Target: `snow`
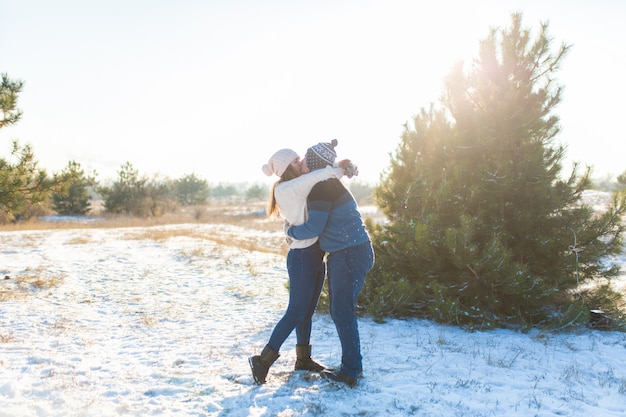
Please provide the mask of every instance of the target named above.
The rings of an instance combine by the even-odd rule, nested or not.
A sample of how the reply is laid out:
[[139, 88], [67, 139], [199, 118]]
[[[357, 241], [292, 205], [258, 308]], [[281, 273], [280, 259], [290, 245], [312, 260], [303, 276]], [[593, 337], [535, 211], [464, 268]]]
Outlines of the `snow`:
[[[293, 371], [295, 335], [286, 341], [265, 385], [254, 385], [246, 358], [261, 351], [287, 303], [285, 255], [228, 244], [228, 235], [250, 240], [250, 247], [280, 237], [280, 228], [275, 233], [230, 225], [184, 224], [128, 228], [99, 228], [86, 225], [81, 228], [0, 232], [0, 417], [67, 416], [440, 416], [626, 416], [626, 333], [582, 329], [575, 333], [555, 334], [536, 330], [526, 334], [508, 330], [470, 332], [421, 320], [390, 320], [381, 324], [366, 317], [359, 320], [365, 376], [354, 390], [330, 383], [313, 374]], [[315, 315], [312, 344], [314, 358], [330, 366], [339, 365], [341, 352], [334, 325], [326, 314]]]

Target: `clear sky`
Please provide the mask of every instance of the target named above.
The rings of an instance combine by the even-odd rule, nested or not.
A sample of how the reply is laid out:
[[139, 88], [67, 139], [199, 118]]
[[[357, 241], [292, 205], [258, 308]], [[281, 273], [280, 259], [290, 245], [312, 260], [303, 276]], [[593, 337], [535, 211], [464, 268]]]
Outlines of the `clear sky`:
[[0, 72], [25, 83], [18, 105], [24, 116], [17, 125], [0, 130], [0, 154], [7, 155], [11, 138], [32, 146], [42, 168], [58, 172], [74, 159], [88, 171], [97, 170], [99, 180], [115, 179], [122, 164], [129, 161], [143, 174], [176, 178], [193, 172], [210, 182], [270, 182], [260, 168], [277, 149], [289, 146], [301, 154], [311, 145], [337, 137], [339, 158], [348, 157], [358, 163], [362, 180], [376, 182], [389, 163], [389, 153], [396, 149], [405, 123], [443, 94], [443, 81], [455, 61], [476, 58], [479, 40], [486, 37], [491, 27], [509, 26], [511, 12], [523, 12], [523, 24], [537, 34], [540, 22], [548, 21], [555, 51], [562, 41], [573, 46], [556, 78], [566, 89], [558, 111], [563, 129], [558, 139], [568, 147], [566, 171], [574, 160], [593, 166], [596, 177], [625, 172], [624, 131], [626, 84], [622, 79], [626, 66], [626, 2], [618, 0], [466, 1], [369, 0], [224, 0], [220, 1], [108, 0], [0, 0]]

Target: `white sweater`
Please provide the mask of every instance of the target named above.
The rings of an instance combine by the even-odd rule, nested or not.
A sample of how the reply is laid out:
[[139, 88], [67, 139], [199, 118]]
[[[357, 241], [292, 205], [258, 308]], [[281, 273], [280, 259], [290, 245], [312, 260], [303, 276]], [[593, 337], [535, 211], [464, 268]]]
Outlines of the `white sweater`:
[[[282, 217], [291, 225], [299, 225], [304, 223], [307, 219], [307, 197], [314, 185], [321, 181], [333, 178], [341, 178], [344, 171], [340, 168], [329, 167], [311, 172], [294, 179], [280, 183], [274, 188], [274, 196]], [[316, 242], [317, 238], [302, 240], [296, 240], [288, 239], [287, 242], [290, 248], [305, 248]]]

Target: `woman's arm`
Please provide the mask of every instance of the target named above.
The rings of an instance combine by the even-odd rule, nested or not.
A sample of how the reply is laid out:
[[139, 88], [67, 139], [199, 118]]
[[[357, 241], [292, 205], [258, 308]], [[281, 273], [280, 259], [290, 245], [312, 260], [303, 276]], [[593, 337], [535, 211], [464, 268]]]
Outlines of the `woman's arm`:
[[283, 189], [292, 196], [298, 196], [306, 198], [309, 194], [312, 188], [319, 182], [332, 178], [341, 178], [343, 175], [343, 169], [338, 167], [330, 167], [330, 166], [323, 169], [313, 171], [291, 180], [281, 183], [281, 188]]

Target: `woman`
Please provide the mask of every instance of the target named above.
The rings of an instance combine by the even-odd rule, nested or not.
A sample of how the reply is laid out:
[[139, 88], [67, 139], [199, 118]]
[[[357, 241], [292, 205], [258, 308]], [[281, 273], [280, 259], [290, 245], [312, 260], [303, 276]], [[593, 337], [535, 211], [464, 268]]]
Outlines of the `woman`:
[[[279, 356], [279, 350], [286, 339], [295, 328], [297, 341], [295, 370], [305, 370], [319, 372], [326, 368], [310, 358], [311, 352], [310, 338], [312, 325], [312, 317], [321, 292], [325, 275], [324, 253], [320, 248], [317, 236], [301, 240], [288, 238], [287, 243], [290, 247], [287, 257], [287, 267], [289, 278], [289, 303], [284, 315], [275, 327], [269, 340], [260, 355], [252, 356], [249, 360], [255, 382], [260, 385], [265, 382], [269, 369]], [[343, 174], [343, 169], [331, 167], [302, 176], [302, 164], [297, 153], [290, 149], [282, 149], [275, 153], [262, 168], [267, 176], [276, 175], [281, 178], [271, 187], [268, 215], [272, 216], [281, 215], [287, 224], [300, 224], [304, 222], [307, 214], [306, 199], [311, 189], [316, 183], [332, 178], [339, 179]], [[333, 147], [337, 143], [335, 139], [329, 146]]]
[[[356, 312], [356, 301], [364, 283], [365, 277], [374, 264], [374, 254], [370, 238], [360, 215], [356, 202], [350, 193], [338, 179], [330, 179], [314, 185], [307, 199], [308, 209], [308, 219], [304, 224], [291, 226], [286, 230], [288, 237], [301, 240], [319, 237], [320, 248], [328, 253], [327, 260], [330, 306], [330, 313], [336, 327], [342, 348], [342, 360], [340, 369], [320, 371], [323, 377], [354, 387], [362, 373], [362, 359], [360, 351], [360, 340]], [[305, 158], [306, 167], [303, 172], [323, 170], [330, 163], [326, 157], [326, 147], [321, 143], [308, 149]]]

